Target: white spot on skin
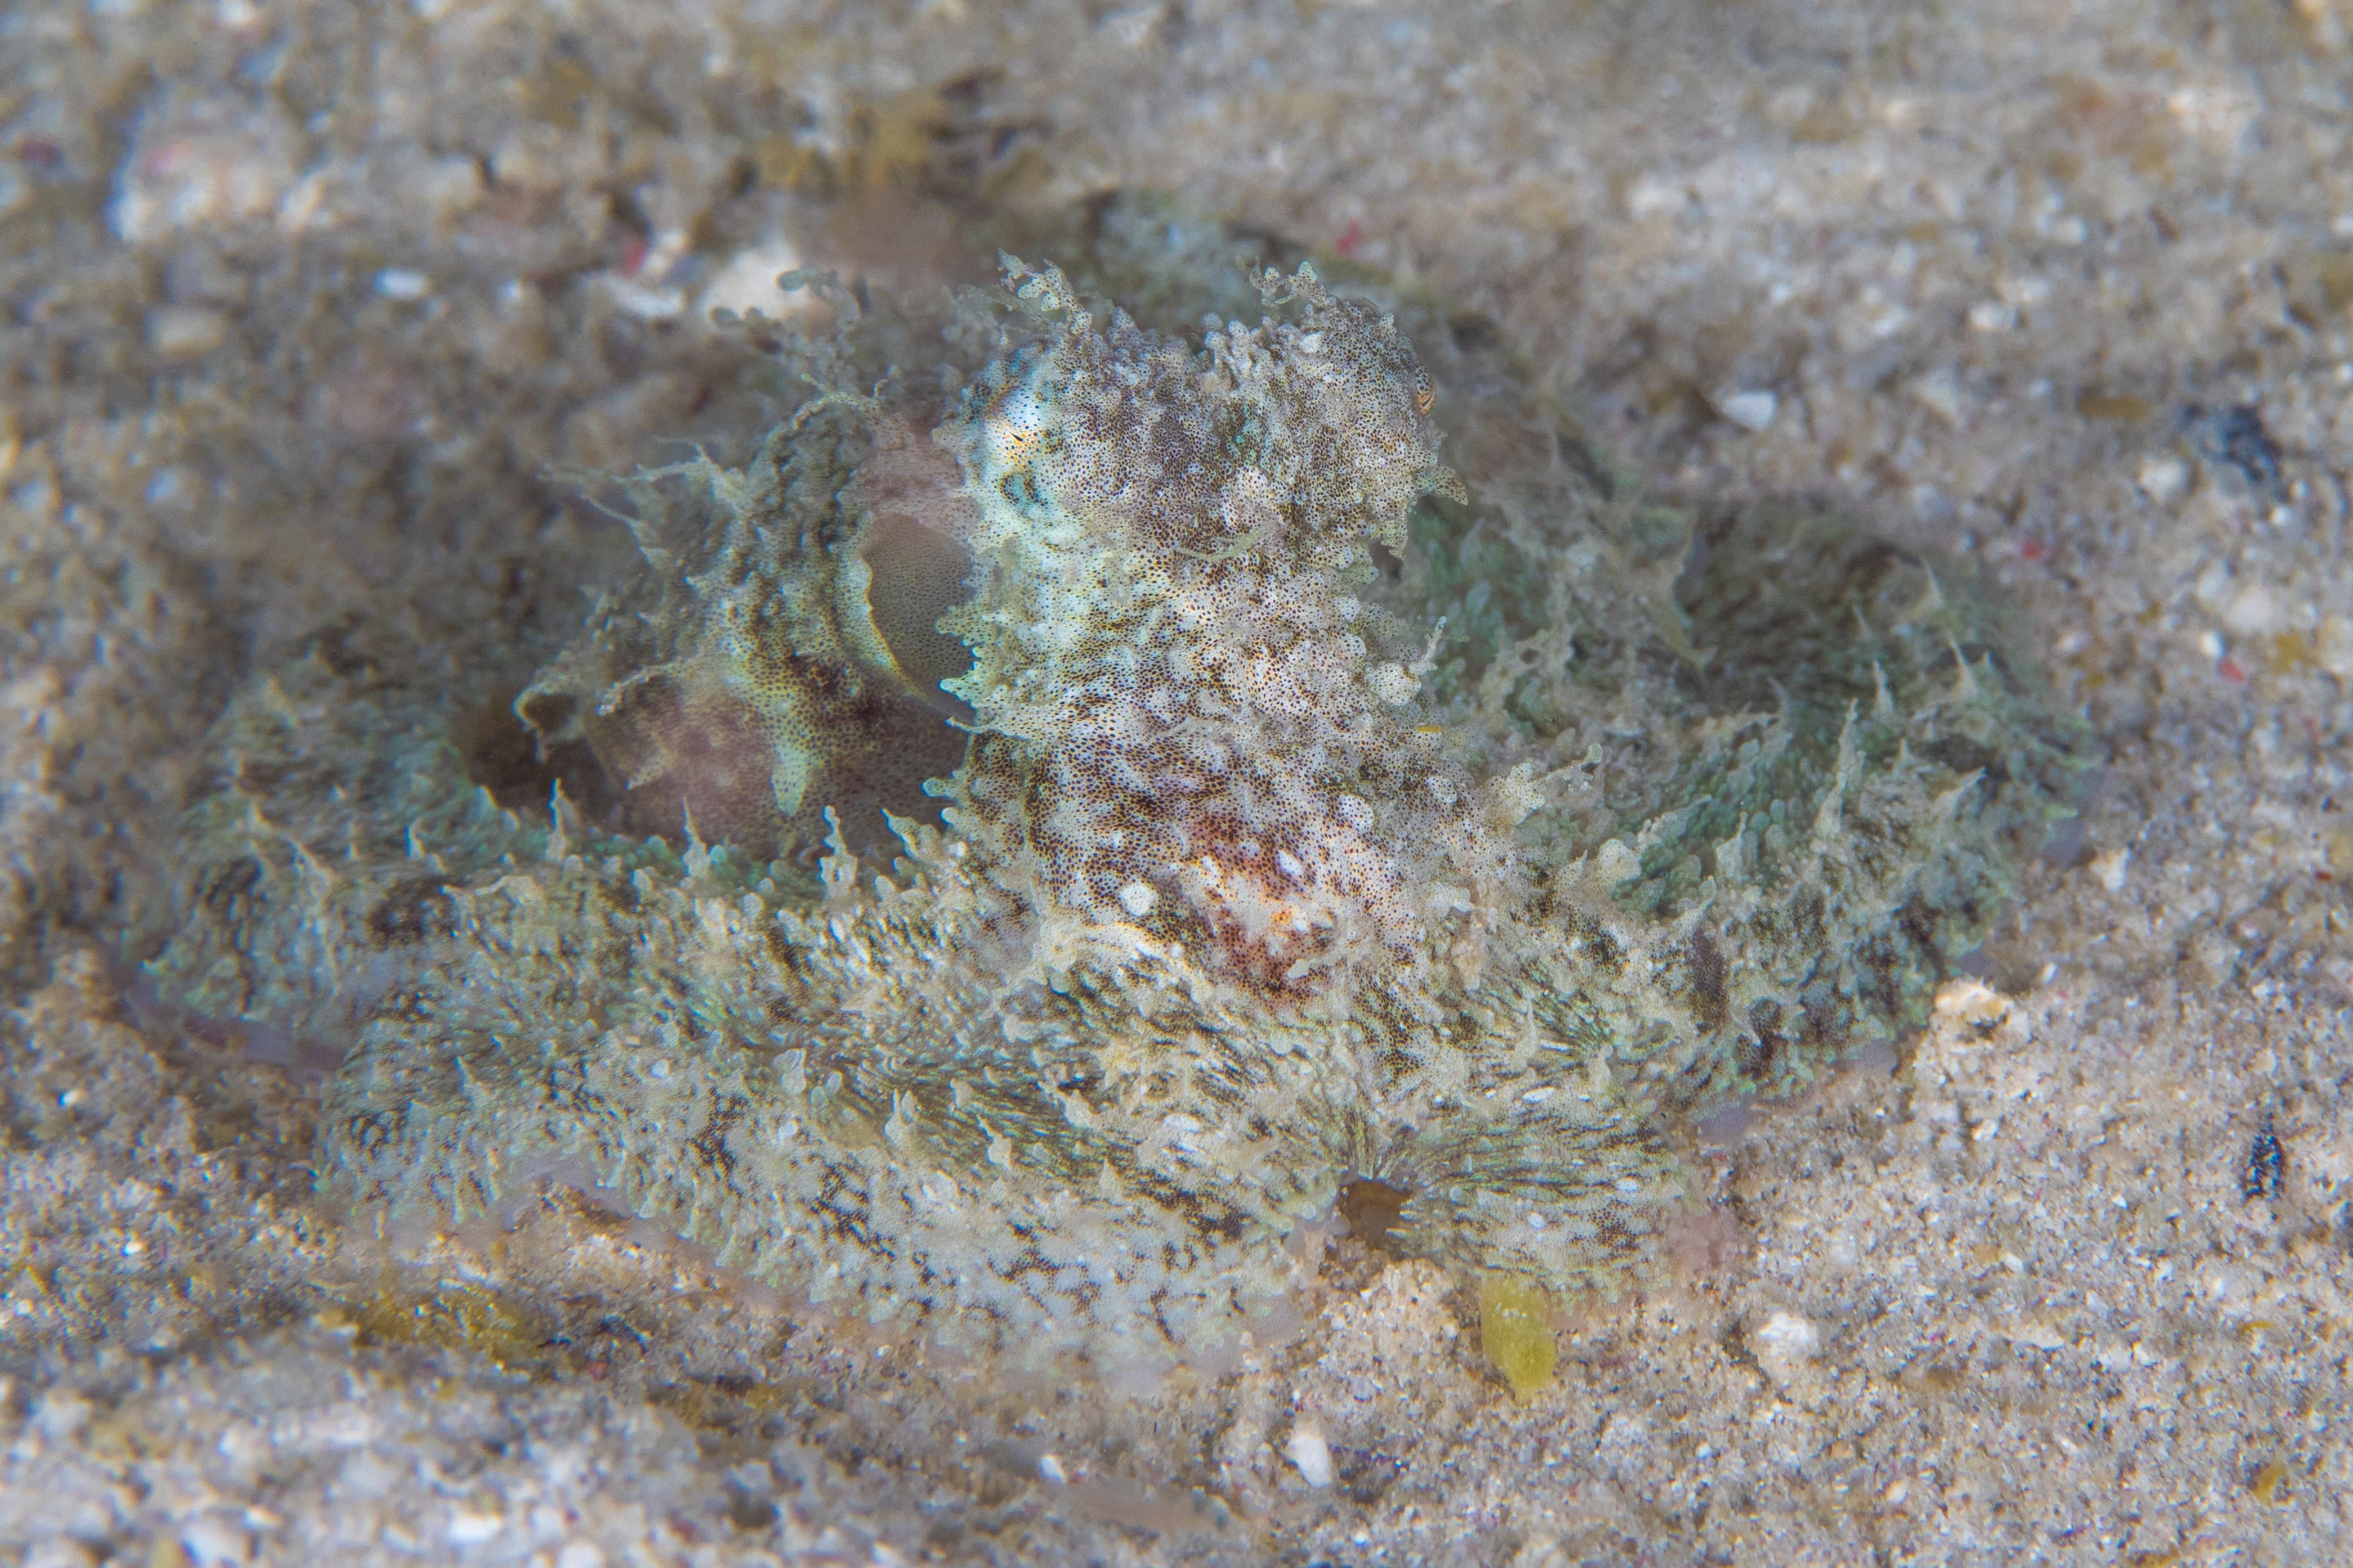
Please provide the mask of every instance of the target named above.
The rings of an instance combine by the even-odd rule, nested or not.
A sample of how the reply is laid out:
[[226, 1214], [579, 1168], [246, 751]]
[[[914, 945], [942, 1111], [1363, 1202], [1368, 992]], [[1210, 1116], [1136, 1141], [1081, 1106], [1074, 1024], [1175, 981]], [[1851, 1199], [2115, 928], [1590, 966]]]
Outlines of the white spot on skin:
[[1367, 678], [1374, 694], [1380, 701], [1391, 706], [1399, 706], [1412, 700], [1419, 691], [1419, 681], [1400, 664], [1391, 661], [1378, 665], [1369, 672]]
[[1117, 895], [1121, 906], [1132, 919], [1143, 919], [1152, 911], [1158, 900], [1157, 891], [1147, 884], [1135, 880], [1122, 887]]
[[987, 468], [993, 476], [1026, 469], [1041, 439], [1045, 424], [1044, 408], [1027, 384], [1015, 386], [1001, 396], [985, 418], [983, 434]]
[[1602, 845], [1594, 857], [1596, 868], [1605, 882], [1613, 883], [1620, 882], [1639, 874], [1641, 869], [1641, 857], [1620, 839], [1612, 838]]

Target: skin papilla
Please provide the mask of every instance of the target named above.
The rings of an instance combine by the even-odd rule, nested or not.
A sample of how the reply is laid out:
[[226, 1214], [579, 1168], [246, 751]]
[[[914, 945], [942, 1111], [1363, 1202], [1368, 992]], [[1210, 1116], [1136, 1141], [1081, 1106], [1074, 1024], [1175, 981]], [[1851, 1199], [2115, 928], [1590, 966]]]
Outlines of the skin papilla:
[[1417, 301], [1335, 298], [1309, 270], [1261, 276], [1259, 324], [1216, 316], [1192, 339], [1140, 324], [1088, 294], [1082, 280], [1012, 263], [1008, 286], [913, 328], [833, 296], [834, 335], [795, 350], [818, 387], [743, 468], [702, 459], [630, 481], [642, 562], [515, 705], [543, 751], [593, 760], [542, 808], [501, 809], [469, 781], [466, 738], [429, 689], [308, 660], [258, 685], [221, 724], [222, 763], [188, 816], [182, 919], [156, 972], [194, 1005], [351, 1039], [322, 1131], [326, 1189], [386, 1226], [501, 1215], [551, 1183], [597, 1187], [758, 1279], [939, 1343], [1028, 1360], [1164, 1363], [1204, 1356], [1274, 1308], [1293, 1284], [1298, 1237], [1362, 1182], [1390, 1194], [1384, 1247], [1560, 1293], [1639, 1280], [1681, 1184], [1673, 1129], [1735, 1096], [1788, 1091], [1841, 1055], [1911, 1026], [2073, 797], [2084, 741], [1968, 574], [1841, 521], [1749, 510], [1702, 523], [1634, 495], [1504, 350]]

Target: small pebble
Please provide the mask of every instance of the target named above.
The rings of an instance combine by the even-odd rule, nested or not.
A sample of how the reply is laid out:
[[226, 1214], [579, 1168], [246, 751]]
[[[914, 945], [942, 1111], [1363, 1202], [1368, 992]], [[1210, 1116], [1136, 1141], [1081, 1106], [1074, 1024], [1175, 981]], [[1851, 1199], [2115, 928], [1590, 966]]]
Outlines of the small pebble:
[[2137, 478], [2137, 487], [2150, 500], [2162, 503], [2177, 499], [2187, 491], [2189, 476], [2188, 464], [2178, 457], [2168, 456], [2148, 458], [2141, 464]]
[[608, 273], [602, 279], [614, 304], [625, 313], [640, 320], [651, 321], [675, 319], [684, 312], [685, 297], [680, 290], [644, 287]]
[[2242, 1196], [2250, 1201], [2264, 1196], [2278, 1197], [2283, 1190], [2284, 1173], [2284, 1151], [2275, 1132], [2274, 1120], [2266, 1114], [2240, 1173]]
[[1957, 374], [1948, 368], [1917, 377], [1906, 390], [1914, 402], [1936, 416], [1950, 427], [1959, 429], [1966, 427], [1961, 404], [1961, 393]]
[[1817, 1357], [1821, 1343], [1819, 1330], [1807, 1319], [1785, 1310], [1775, 1310], [1752, 1337], [1752, 1346], [1759, 1364], [1775, 1384], [1785, 1387], [1796, 1379], [1807, 1363]]
[[439, 221], [448, 222], [478, 206], [487, 193], [480, 164], [471, 157], [451, 156], [434, 160], [415, 174], [408, 186], [413, 196]]
[[159, 355], [171, 361], [198, 358], [220, 346], [228, 333], [230, 322], [223, 312], [199, 307], [168, 306], [149, 311], [144, 327], [149, 345]]
[[1724, 416], [1731, 422], [1753, 432], [1763, 432], [1772, 425], [1778, 413], [1778, 396], [1770, 390], [1748, 390], [1735, 393], [1724, 398], [1719, 406]]
[[462, 1508], [453, 1510], [446, 1533], [448, 1541], [455, 1546], [477, 1545], [493, 1539], [503, 1531], [506, 1522], [501, 1515], [476, 1512]]
[[1295, 1426], [1284, 1447], [1284, 1453], [1310, 1487], [1319, 1489], [1327, 1489], [1333, 1484], [1335, 1475], [1334, 1460], [1329, 1446], [1320, 1432], [1312, 1426], [1303, 1424]]
[[252, 1553], [252, 1539], [230, 1520], [217, 1513], [200, 1514], [182, 1527], [179, 1541], [186, 1558], [201, 1568], [216, 1568], [250, 1561]]
[[726, 310], [741, 316], [755, 310], [774, 321], [809, 308], [815, 297], [806, 289], [788, 294], [777, 287], [778, 277], [800, 268], [804, 260], [788, 239], [776, 234], [731, 257], [711, 275], [697, 301], [698, 315], [708, 316], [712, 310]]

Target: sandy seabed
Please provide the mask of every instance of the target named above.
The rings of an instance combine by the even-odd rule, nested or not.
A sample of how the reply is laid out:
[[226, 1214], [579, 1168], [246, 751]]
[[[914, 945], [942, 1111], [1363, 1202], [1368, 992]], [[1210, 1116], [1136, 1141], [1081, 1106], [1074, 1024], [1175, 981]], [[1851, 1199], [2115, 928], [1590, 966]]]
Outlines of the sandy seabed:
[[[590, 1567], [605, 1563], [2316, 1563], [2349, 1560], [2353, 1010], [2353, 10], [2342, 0], [2183, 3], [1269, 5], [293, 4], [49, 3], [0, 19], [0, 1544], [41, 1565], [444, 1559]], [[295, 650], [399, 637], [487, 689], [527, 675], [628, 546], [562, 473], [626, 464], [712, 426], [744, 352], [707, 311], [767, 303], [776, 271], [818, 261], [903, 287], [976, 273], [976, 214], [1049, 210], [1140, 188], [1409, 277], [1495, 321], [1660, 496], [1693, 507], [1823, 504], [1976, 558], [2021, 605], [2107, 758], [2097, 793], [1926, 1031], [1791, 1103], [1719, 1123], [1675, 1278], [1561, 1323], [1556, 1380], [1516, 1399], [1478, 1354], [1474, 1315], [1435, 1269], [1335, 1249], [1299, 1332], [1217, 1384], [1123, 1393], [1018, 1385], [807, 1321], [637, 1226], [560, 1202], [508, 1232], [427, 1238], [396, 1262], [311, 1200], [320, 1065], [294, 1043], [175, 1015], [139, 984], [202, 734], [240, 680]]]

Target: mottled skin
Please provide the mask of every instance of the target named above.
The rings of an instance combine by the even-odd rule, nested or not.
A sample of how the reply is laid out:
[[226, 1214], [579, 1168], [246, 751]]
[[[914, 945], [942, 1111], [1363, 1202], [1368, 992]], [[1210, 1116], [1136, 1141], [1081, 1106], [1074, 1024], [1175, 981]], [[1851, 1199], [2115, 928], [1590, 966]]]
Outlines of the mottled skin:
[[1428, 378], [1392, 324], [1365, 305], [1329, 298], [1307, 273], [1268, 289], [1305, 298], [1302, 321], [1211, 331], [1200, 354], [1118, 316], [1100, 334], [1052, 269], [1026, 282], [1052, 335], [985, 374], [939, 437], [959, 457], [976, 505], [969, 534], [987, 568], [977, 595], [947, 620], [976, 652], [974, 669], [949, 687], [974, 707], [975, 744], [952, 785], [956, 821], [1004, 882], [1047, 914], [1123, 924], [1267, 992], [1312, 993], [1352, 956], [1411, 966], [1434, 924], [1515, 870], [1507, 832], [1541, 799], [1519, 775], [1482, 791], [1448, 761], [1413, 708], [1416, 677], [1372, 649], [1377, 617], [1352, 590], [1372, 579], [1371, 544], [1404, 546], [1409, 510], [1431, 488], [1461, 489], [1438, 461]]
[[[940, 622], [972, 651], [972, 669], [945, 682], [971, 734], [939, 826], [894, 818], [895, 852], [848, 824], [810, 892], [771, 851], [630, 841], [561, 810], [553, 832], [490, 812], [464, 854], [417, 848], [383, 823], [302, 854], [343, 863], [306, 904], [266, 873], [219, 908], [223, 868], [252, 858], [231, 784], [191, 816], [185, 931], [160, 965], [197, 1005], [243, 1012], [271, 987], [215, 984], [228, 952], [346, 949], [373, 988], [301, 1022], [358, 1030], [322, 1131], [330, 1189], [387, 1221], [497, 1214], [551, 1181], [599, 1187], [755, 1276], [939, 1341], [1022, 1358], [1141, 1363], [1198, 1356], [1231, 1339], [1293, 1283], [1292, 1237], [1361, 1178], [1405, 1194], [1388, 1246], [1568, 1291], [1630, 1279], [1680, 1185], [1671, 1129], [1731, 1094], [1789, 1089], [1843, 1050], [1908, 1026], [1954, 958], [1974, 943], [2081, 773], [2080, 735], [1964, 578], [1845, 524], [1748, 516], [1703, 529], [1621, 496], [1519, 371], [1445, 342], [1431, 377], [1392, 321], [1298, 278], [1266, 284], [1295, 319], [1216, 330], [1200, 353], [1118, 318], [1104, 330], [1052, 270], [1015, 273], [1022, 300], [964, 303], [934, 441], [963, 476], [955, 498], [890, 393], [804, 414], [753, 469], [674, 475], [695, 495], [627, 596], [712, 624], [677, 564], [724, 534], [763, 542], [719, 578], [742, 604], [840, 604], [842, 547], [886, 514], [958, 532], [976, 564], [969, 599]], [[293, 779], [305, 745], [332, 741], [342, 774], [417, 771], [452, 802], [468, 790], [422, 696], [404, 725], [269, 732]], [[433, 912], [382, 938], [374, 906], [397, 886]], [[814, 732], [849, 778], [862, 742]], [[896, 477], [855, 483], [860, 450]], [[1464, 489], [1438, 465], [1442, 430]]]

